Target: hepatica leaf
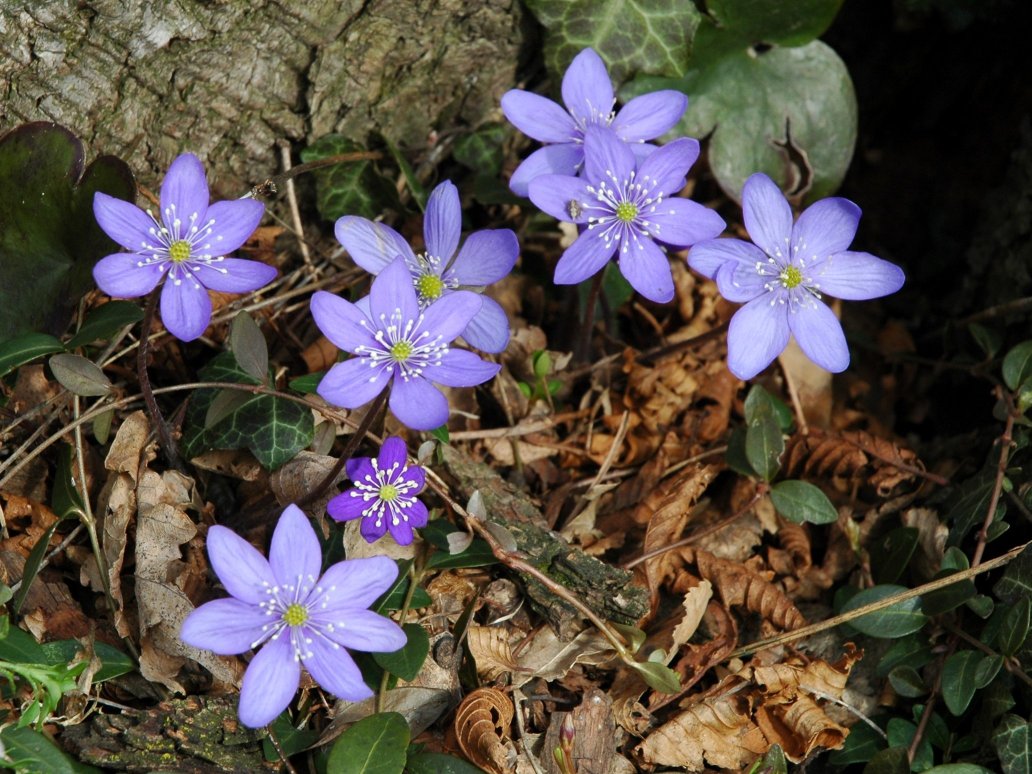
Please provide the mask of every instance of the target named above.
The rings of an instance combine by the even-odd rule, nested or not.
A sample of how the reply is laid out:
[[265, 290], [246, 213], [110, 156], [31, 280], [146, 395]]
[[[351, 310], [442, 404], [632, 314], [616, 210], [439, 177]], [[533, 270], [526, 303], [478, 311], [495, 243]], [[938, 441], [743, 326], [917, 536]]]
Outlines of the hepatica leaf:
[[[397, 207], [397, 191], [378, 172], [370, 159], [336, 164], [315, 170], [313, 174], [316, 181], [317, 206], [320, 213], [326, 220], [335, 220], [344, 215], [357, 215], [371, 219], [380, 216], [385, 206]], [[322, 137], [301, 152], [301, 158], [306, 163], [339, 155], [359, 152], [367, 149], [340, 135], [332, 134]]]
[[23, 124], [0, 137], [0, 248], [0, 287], [6, 288], [5, 302], [0, 308], [0, 342], [30, 329], [61, 333], [80, 296], [92, 286], [91, 270], [96, 261], [118, 249], [100, 230], [93, 217], [92, 202], [96, 191], [132, 201], [136, 185], [127, 164], [112, 156], [101, 156], [86, 168], [83, 143], [68, 130], [51, 122]]

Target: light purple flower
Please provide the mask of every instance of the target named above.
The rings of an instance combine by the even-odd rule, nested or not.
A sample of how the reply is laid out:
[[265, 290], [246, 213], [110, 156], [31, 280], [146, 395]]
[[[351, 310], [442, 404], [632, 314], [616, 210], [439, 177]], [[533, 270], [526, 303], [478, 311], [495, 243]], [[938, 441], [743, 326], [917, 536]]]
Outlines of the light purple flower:
[[179, 635], [186, 644], [222, 655], [234, 655], [261, 648], [248, 665], [242, 684], [238, 711], [241, 723], [254, 729], [271, 723], [288, 705], [298, 689], [301, 664], [323, 688], [340, 698], [358, 702], [373, 695], [346, 648], [374, 652], [392, 652], [406, 646], [406, 635], [396, 623], [367, 608], [394, 583], [399, 569], [392, 560], [381, 556], [337, 562], [320, 576], [321, 554], [319, 541], [305, 513], [291, 504], [284, 511], [273, 533], [268, 560], [247, 542], [225, 527], [211, 526], [206, 537], [211, 567], [232, 597], [206, 603], [187, 615]]
[[593, 49], [587, 47], [574, 58], [562, 78], [562, 96], [566, 109], [549, 99], [524, 90], [511, 90], [502, 97], [501, 107], [508, 120], [525, 134], [546, 144], [521, 163], [510, 179], [510, 189], [519, 196], [527, 196], [530, 182], [542, 174], [575, 175], [584, 160], [584, 131], [591, 126], [611, 127], [620, 139], [629, 144], [640, 161], [657, 147], [644, 142], [662, 135], [675, 126], [687, 108], [688, 100], [683, 93], [673, 90], [658, 91], [633, 98], [618, 112], [613, 111], [615, 103], [613, 88], [603, 60]]
[[554, 277], [556, 284], [575, 284], [599, 272], [616, 252], [621, 273], [640, 295], [657, 302], [670, 302], [674, 294], [672, 274], [666, 254], [654, 240], [682, 248], [719, 235], [726, 224], [715, 212], [690, 200], [674, 196], [685, 184], [685, 175], [700, 153], [698, 141], [688, 138], [678, 139], [656, 150], [640, 163], [628, 147], [608, 129], [590, 127], [585, 133], [585, 176], [543, 175], [530, 184], [530, 199], [541, 209], [556, 218], [588, 226], [558, 260]]
[[[378, 274], [398, 257], [403, 257], [410, 272], [421, 309], [460, 288], [482, 290], [484, 286], [499, 281], [511, 271], [519, 254], [519, 246], [515, 233], [509, 229], [483, 230], [470, 234], [457, 254], [462, 222], [458, 191], [450, 181], [444, 181], [434, 189], [428, 200], [424, 222], [424, 237], [426, 252], [417, 256], [402, 236], [388, 226], [355, 216], [343, 216], [336, 223], [335, 232], [338, 239], [359, 266], [373, 274]], [[509, 339], [508, 319], [502, 307], [490, 297], [482, 296], [483, 305], [461, 334], [470, 345], [481, 350], [494, 353], [504, 351]]]
[[312, 314], [318, 327], [335, 346], [356, 356], [333, 366], [319, 384], [317, 392], [330, 403], [347, 408], [357, 408], [369, 402], [390, 385], [389, 406], [397, 418], [408, 427], [418, 430], [436, 429], [447, 422], [449, 411], [446, 398], [431, 382], [454, 387], [469, 387], [483, 383], [499, 373], [500, 365], [485, 362], [471, 352], [448, 346], [467, 326], [481, 308], [482, 296], [468, 291], [456, 291], [443, 296], [421, 311], [405, 260], [399, 256], [373, 280], [370, 296], [354, 304], [325, 291], [315, 292], [311, 304]]
[[413, 540], [413, 529], [426, 526], [428, 519], [427, 507], [415, 496], [425, 487], [425, 472], [419, 465], [407, 466], [406, 443], [399, 437], [390, 437], [384, 441], [377, 458], [355, 458], [348, 460], [346, 466], [347, 474], [354, 486], [329, 501], [327, 508], [330, 515], [339, 522], [363, 518], [360, 530], [367, 542], [372, 543], [384, 536], [388, 530], [399, 545], [410, 545]]
[[840, 324], [833, 311], [820, 300], [824, 294], [846, 300], [868, 300], [897, 292], [904, 283], [904, 273], [898, 266], [867, 253], [847, 250], [855, 235], [861, 212], [853, 202], [843, 198], [826, 198], [808, 207], [793, 225], [792, 209], [776, 184], [768, 176], [757, 172], [745, 182], [742, 194], [744, 222], [753, 243], [728, 238], [699, 243], [690, 250], [688, 264], [699, 273], [716, 281], [721, 294], [728, 300], [746, 304], [733, 315], [728, 332], [728, 369], [739, 378], [750, 379], [768, 366], [794, 337], [809, 359], [830, 372], [842, 372], [848, 365], [851, 356]]
[[127, 202], [99, 192], [94, 196], [94, 212], [98, 223], [108, 236], [128, 250], [102, 258], [93, 269], [94, 280], [102, 291], [113, 297], [130, 298], [147, 295], [167, 276], [160, 299], [160, 314], [165, 327], [180, 340], [189, 341], [200, 336], [210, 321], [211, 305], [208, 290], [230, 293], [250, 292], [268, 284], [276, 275], [275, 269], [260, 262], [224, 257], [240, 247], [256, 229], [264, 212], [264, 205], [252, 199], [224, 201], [209, 205], [209, 193], [202, 164], [193, 154], [182, 154], [173, 161], [160, 188], [160, 219]]

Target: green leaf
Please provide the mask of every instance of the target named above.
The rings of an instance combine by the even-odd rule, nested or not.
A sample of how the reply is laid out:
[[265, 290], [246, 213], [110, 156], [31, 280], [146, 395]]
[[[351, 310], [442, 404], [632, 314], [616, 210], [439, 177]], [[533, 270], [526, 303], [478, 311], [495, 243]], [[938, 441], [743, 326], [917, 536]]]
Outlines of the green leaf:
[[970, 763], [951, 763], [949, 764], [943, 764], [926, 770], [924, 774], [995, 774], [992, 770]]
[[259, 326], [246, 311], [241, 311], [235, 316], [231, 325], [229, 347], [238, 365], [250, 376], [262, 383], [267, 382], [269, 364], [266, 340]]
[[744, 413], [747, 425], [764, 415], [770, 415], [775, 418], [781, 430], [786, 433], [790, 431], [794, 423], [794, 418], [791, 410], [784, 402], [772, 395], [760, 385], [753, 385], [750, 389], [744, 402]]
[[1027, 340], [1015, 346], [1005, 355], [1002, 365], [1002, 373], [1004, 381], [1009, 389], [1015, 390], [1032, 375], [1032, 340]]
[[426, 569], [451, 569], [477, 567], [495, 564], [497, 560], [486, 541], [480, 538], [474, 538], [470, 545], [463, 551], [457, 554], [450, 554], [446, 550], [433, 553], [426, 562]]
[[695, 137], [710, 135], [708, 153], [710, 167], [723, 190], [738, 201], [745, 181], [752, 173], [764, 172], [786, 191], [804, 191], [809, 202], [830, 195], [839, 187], [852, 158], [857, 135], [857, 104], [852, 82], [845, 64], [831, 48], [818, 40], [796, 48], [775, 47], [759, 53], [750, 41], [727, 36], [706, 21], [697, 33], [690, 69], [679, 79], [640, 78], [624, 89], [623, 98], [664, 88], [675, 88], [690, 96], [690, 105], [674, 133]]
[[928, 690], [921, 676], [914, 668], [907, 666], [898, 666], [889, 673], [888, 678], [894, 690], [898, 695], [910, 698], [914, 698], [924, 695]]
[[[926, 616], [921, 612], [920, 598], [911, 598], [896, 603], [884, 609], [863, 615], [850, 621], [850, 625], [863, 633], [876, 638], [893, 639], [916, 631], [923, 627], [927, 620]], [[846, 613], [864, 606], [907, 591], [905, 587], [888, 584], [876, 586], [861, 591], [855, 595], [843, 606], [842, 613]]]
[[15, 337], [0, 344], [0, 377], [4, 376], [24, 364], [44, 355], [64, 351], [65, 347], [58, 339], [47, 334], [30, 332]]
[[0, 341], [31, 330], [63, 331], [80, 296], [93, 285], [91, 271], [98, 259], [119, 249], [97, 226], [92, 209], [94, 193], [100, 191], [131, 202], [136, 191], [132, 175], [125, 163], [111, 156], [101, 156], [84, 169], [84, 149], [80, 140], [67, 129], [51, 122], [23, 124], [0, 137], [0, 224], [0, 286], [6, 289], [4, 304], [0, 306]]
[[890, 532], [878, 542], [879, 550], [871, 552], [871, 559], [873, 575], [875, 582], [881, 584], [897, 582], [906, 569], [918, 545], [919, 531], [913, 527], [898, 527]]
[[359, 721], [344, 731], [334, 744], [327, 762], [327, 774], [402, 774], [406, 763], [406, 752], [410, 737], [410, 731], [403, 715], [393, 712], [373, 714]]
[[876, 673], [878, 677], [885, 677], [894, 669], [899, 666], [907, 666], [917, 670], [929, 664], [934, 658], [927, 637], [920, 634], [912, 634], [900, 638], [887, 649], [876, 667]]
[[418, 178], [408, 160], [395, 144], [387, 140], [386, 143], [391, 154], [399, 168], [414, 199], [420, 210], [425, 212], [429, 194]]
[[762, 413], [747, 425], [745, 440], [745, 454], [749, 464], [761, 478], [769, 482], [776, 476], [780, 466], [780, 457], [784, 450], [784, 438], [776, 420], [771, 413]]
[[58, 458], [51, 499], [51, 506], [54, 513], [61, 519], [84, 512], [85, 510], [80, 491], [77, 485], [73, 469], [74, 451], [70, 444], [60, 444], [58, 451]]
[[1025, 549], [1012, 561], [1007, 565], [1004, 575], [993, 587], [993, 592], [998, 599], [1009, 605], [1014, 605], [1022, 599], [1032, 595], [1032, 546]]
[[680, 73], [688, 56], [694, 32], [702, 16], [691, 3], [680, 0], [551, 0], [527, 0], [527, 6], [546, 29], [545, 58], [549, 70], [554, 74], [562, 73], [577, 54], [586, 47], [591, 47], [605, 60], [614, 81], [620, 82], [635, 73], [675, 75]]
[[910, 770], [907, 747], [898, 746], [882, 750], [872, 756], [863, 770], [863, 774], [909, 774]]
[[15, 614], [19, 613], [30, 588], [37, 575], [48, 550], [51, 539], [61, 523], [60, 518], [40, 535], [26, 559], [20, 586], [12, 601], [12, 609]]
[[112, 387], [110, 380], [99, 366], [81, 355], [69, 353], [60, 353], [52, 356], [48, 362], [50, 368], [58, 382], [75, 395], [87, 397], [98, 397], [106, 395], [111, 391]]
[[762, 758], [756, 761], [750, 769], [750, 774], [787, 774], [787, 761], [783, 750], [779, 744], [773, 744]]
[[[372, 219], [382, 215], [383, 208], [390, 206], [397, 209], [397, 193], [394, 187], [378, 173], [372, 162], [367, 160], [340, 163], [313, 171], [312, 175], [316, 182], [316, 198], [318, 210], [323, 218], [331, 221], [345, 215], [356, 215]], [[363, 151], [364, 147], [340, 135], [331, 134], [323, 137], [301, 152], [301, 158], [305, 163], [335, 156]]]
[[11, 768], [20, 773], [33, 774], [99, 774], [99, 770], [91, 766], [72, 761], [49, 739], [41, 733], [28, 727], [7, 726], [0, 731], [0, 743], [5, 751], [4, 760], [0, 765]]
[[305, 394], [312, 394], [316, 393], [318, 385], [325, 375], [326, 371], [320, 371], [289, 380], [288, 384], [291, 389], [297, 392]]
[[1026, 774], [1032, 770], [1032, 730], [1029, 723], [1014, 714], [1007, 714], [1002, 717], [1000, 722], [993, 732], [992, 742], [1000, 762], [1003, 774]]
[[[942, 588], [922, 595], [922, 611], [929, 616], [940, 615], [956, 608], [973, 598], [978, 593], [974, 583], [971, 579], [964, 579]], [[954, 570], [943, 570], [933, 575], [933, 581], [956, 574]]]
[[[114, 647], [103, 642], [94, 641], [94, 654], [100, 659], [102, 665], [93, 678], [93, 683], [100, 683], [131, 672], [136, 669], [134, 663], [126, 654]], [[45, 659], [44, 663], [52, 665], [66, 664], [76, 659], [78, 654], [83, 651], [83, 647], [78, 641], [70, 639], [45, 643], [40, 646], [40, 651]]]
[[746, 429], [742, 427], [736, 427], [729, 436], [725, 458], [727, 465], [733, 470], [743, 476], [752, 477], [758, 476], [756, 472], [749, 463], [745, 450]]
[[885, 747], [884, 739], [866, 723], [858, 722], [852, 726], [842, 748], [832, 752], [828, 759], [830, 764], [837, 767], [842, 767], [856, 763], [863, 763], [871, 760], [881, 750]]
[[108, 341], [125, 327], [140, 321], [143, 317], [143, 310], [133, 302], [121, 300], [113, 300], [91, 311], [86, 317], [82, 325], [68, 343], [68, 348], [72, 349], [92, 343], [98, 340]]
[[489, 124], [457, 139], [453, 148], [453, 156], [457, 162], [479, 174], [496, 176], [500, 174], [504, 159], [503, 144], [512, 130], [509, 124]]
[[983, 655], [973, 650], [962, 650], [954, 653], [947, 659], [943, 667], [942, 678], [942, 693], [945, 704], [952, 714], [958, 716], [964, 713], [979, 686], [975, 676]]
[[407, 761], [405, 769], [406, 774], [484, 774], [483, 770], [461, 759], [440, 753], [431, 753], [427, 752], [410, 756]]
[[680, 678], [677, 672], [662, 664], [650, 661], [628, 663], [628, 665], [637, 670], [641, 675], [647, 685], [657, 691], [670, 694], [678, 693], [681, 689]]
[[[888, 721], [886, 732], [890, 749], [909, 748], [914, 738], [917, 728], [916, 724], [900, 718], [893, 718]], [[931, 767], [934, 759], [934, 754], [929, 740], [926, 736], [921, 739], [910, 767], [914, 771], [922, 771]]]
[[835, 522], [838, 517], [837, 511], [824, 492], [814, 485], [799, 480], [788, 480], [777, 483], [771, 490], [770, 495], [776, 510], [787, 519], [796, 523], [807, 522], [817, 524], [826, 524]]
[[[284, 711], [271, 723], [271, 730], [275, 735], [279, 748], [287, 758], [305, 750], [314, 744], [318, 739], [320, 735], [317, 731], [305, 728], [298, 729], [293, 725], [288, 714]], [[269, 738], [264, 738], [262, 743], [265, 759], [270, 762], [281, 760], [279, 752]]]
[[952, 504], [946, 516], [946, 522], [953, 525], [947, 541], [948, 546], [959, 546], [970, 530], [977, 524], [981, 524], [984, 519], [994, 486], [995, 471], [984, 470], [963, 483], [951, 498]]
[[731, 31], [739, 38], [750, 43], [763, 43], [796, 46], [805, 44], [820, 36], [828, 28], [838, 12], [842, 0], [794, 0], [790, 3], [773, 3], [768, 0], [709, 0], [706, 7], [709, 14], [722, 28]]
[[397, 651], [386, 653], [372, 653], [374, 660], [384, 669], [404, 680], [409, 681], [414, 680], [418, 675], [429, 651], [429, 638], [425, 629], [420, 624], [410, 623], [403, 626], [407, 639], [406, 645]]
[[1032, 613], [1032, 605], [1028, 597], [1024, 597], [1006, 610], [996, 640], [1000, 652], [1007, 657], [1014, 656], [1026, 640], [1030, 626]]
[[978, 345], [985, 355], [990, 358], [994, 357], [1002, 345], [1003, 341], [1001, 333], [996, 329], [983, 326], [977, 323], [969, 323], [969, 330]]

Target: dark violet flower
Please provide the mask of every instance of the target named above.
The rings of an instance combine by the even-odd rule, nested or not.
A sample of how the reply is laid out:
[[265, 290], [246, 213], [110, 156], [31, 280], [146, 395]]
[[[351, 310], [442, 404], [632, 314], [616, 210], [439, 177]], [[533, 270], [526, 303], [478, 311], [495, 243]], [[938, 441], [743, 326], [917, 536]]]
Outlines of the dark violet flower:
[[833, 311], [820, 300], [824, 294], [846, 300], [867, 300], [898, 292], [905, 280], [900, 267], [867, 253], [847, 251], [855, 235], [861, 212], [854, 203], [843, 198], [826, 198], [808, 207], [793, 225], [792, 209], [776, 184], [767, 175], [756, 173], [745, 182], [742, 194], [744, 222], [753, 243], [728, 238], [699, 243], [689, 252], [689, 265], [700, 274], [715, 280], [722, 295], [728, 300], [746, 304], [733, 315], [728, 334], [728, 368], [739, 378], [748, 380], [767, 367], [783, 350], [793, 335], [808, 358], [829, 372], [842, 372], [851, 359], [841, 326]]
[[301, 664], [323, 688], [340, 698], [357, 702], [373, 695], [346, 648], [372, 652], [392, 652], [405, 646], [407, 637], [397, 624], [367, 608], [394, 583], [399, 569], [392, 560], [381, 556], [337, 562], [320, 575], [321, 555], [319, 540], [303, 511], [290, 504], [284, 511], [273, 533], [268, 560], [247, 542], [225, 527], [211, 526], [206, 537], [211, 567], [232, 597], [208, 602], [187, 615], [179, 635], [186, 644], [222, 655], [234, 655], [261, 648], [248, 665], [242, 684], [238, 710], [241, 723], [254, 729], [271, 723], [288, 705], [298, 689]]
[[327, 506], [328, 513], [339, 522], [362, 517], [361, 534], [370, 544], [379, 539], [388, 531], [399, 545], [409, 545], [413, 540], [413, 529], [426, 526], [428, 519], [427, 507], [416, 497], [425, 485], [425, 472], [419, 465], [407, 466], [406, 443], [399, 437], [390, 437], [384, 441], [377, 458], [352, 458], [346, 464], [347, 474], [354, 486], [330, 500]]
[[556, 218], [587, 226], [577, 239], [562, 255], [555, 269], [556, 284], [575, 284], [599, 272], [617, 252], [620, 271], [636, 291], [654, 302], [668, 302], [674, 297], [674, 285], [667, 256], [654, 240], [682, 248], [719, 235], [726, 224], [714, 211], [687, 199], [674, 196], [684, 186], [686, 173], [699, 155], [699, 142], [689, 138], [678, 139], [654, 151], [638, 164], [631, 150], [608, 129], [596, 128], [585, 131], [585, 176], [543, 175], [530, 184], [530, 199], [541, 209]]
[[[424, 222], [424, 237], [426, 252], [417, 256], [401, 235], [388, 226], [355, 216], [341, 217], [336, 223], [335, 232], [338, 239], [359, 266], [373, 274], [378, 274], [398, 257], [403, 257], [412, 277], [420, 307], [424, 309], [433, 302], [460, 288], [478, 290], [503, 278], [512, 270], [520, 251], [515, 233], [509, 229], [483, 230], [470, 234], [456, 255], [461, 233], [461, 208], [457, 189], [450, 181], [444, 181], [434, 189], [428, 200]], [[483, 306], [460, 334], [470, 345], [486, 352], [496, 353], [505, 350], [509, 337], [508, 319], [502, 307], [490, 297], [482, 296]]]
[[99, 288], [112, 297], [129, 298], [147, 295], [167, 276], [160, 299], [160, 314], [165, 327], [180, 340], [189, 341], [200, 336], [210, 321], [211, 305], [208, 290], [230, 293], [250, 292], [268, 284], [276, 275], [275, 269], [260, 262], [224, 257], [240, 247], [256, 229], [264, 212], [264, 205], [252, 199], [224, 201], [209, 205], [209, 193], [202, 164], [193, 154], [182, 154], [173, 161], [162, 183], [160, 194], [160, 218], [127, 202], [99, 192], [94, 196], [94, 213], [100, 228], [128, 251], [107, 256], [94, 265], [93, 274]]
[[629, 144], [640, 160], [656, 148], [644, 142], [660, 136], [675, 126], [687, 108], [688, 98], [677, 90], [663, 90], [632, 98], [618, 113], [613, 111], [615, 103], [613, 88], [603, 60], [594, 50], [586, 48], [574, 58], [563, 77], [562, 96], [566, 109], [549, 99], [523, 90], [510, 90], [502, 97], [501, 107], [508, 120], [525, 134], [546, 144], [523, 161], [511, 177], [510, 187], [516, 195], [527, 196], [530, 182], [542, 174], [575, 175], [584, 160], [584, 131], [594, 126], [611, 127], [619, 138]]
[[347, 408], [356, 408], [370, 401], [389, 385], [391, 390], [389, 405], [396, 417], [408, 427], [418, 430], [432, 430], [446, 423], [449, 413], [447, 399], [431, 382], [454, 387], [469, 387], [483, 383], [499, 373], [500, 365], [485, 362], [471, 352], [448, 346], [467, 326], [481, 308], [481, 295], [466, 291], [457, 291], [444, 295], [421, 311], [404, 258], [397, 258], [374, 279], [369, 297], [354, 304], [325, 291], [315, 292], [311, 303], [312, 313], [318, 327], [335, 346], [356, 356], [333, 366], [319, 384], [318, 393], [330, 403]]

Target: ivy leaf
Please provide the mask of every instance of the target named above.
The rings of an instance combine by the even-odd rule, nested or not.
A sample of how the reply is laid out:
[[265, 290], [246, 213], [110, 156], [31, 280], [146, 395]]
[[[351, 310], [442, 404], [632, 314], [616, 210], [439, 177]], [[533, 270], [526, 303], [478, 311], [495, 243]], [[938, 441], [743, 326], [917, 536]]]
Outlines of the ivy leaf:
[[555, 74], [563, 72], [572, 60], [583, 48], [592, 47], [606, 61], [611, 76], [618, 84], [636, 72], [671, 76], [680, 74], [690, 52], [691, 42], [702, 16], [692, 3], [679, 0], [527, 0], [527, 6], [546, 29], [545, 58], [549, 70]]
[[993, 733], [992, 742], [1000, 762], [1003, 774], [1024, 774], [1032, 769], [1032, 730], [1029, 723], [1016, 715], [1008, 714], [1002, 717], [1000, 722]]
[[1002, 624], [996, 638], [1000, 652], [1005, 656], [1013, 656], [1018, 652], [1027, 637], [1030, 626], [1030, 616], [1032, 616], [1032, 605], [1028, 597], [1023, 597], [1015, 604], [1007, 609], [1004, 615]]
[[487, 124], [469, 134], [463, 136], [456, 140], [453, 150], [453, 156], [457, 162], [470, 169], [479, 175], [487, 175], [496, 176], [500, 174], [504, 160], [503, 143], [512, 131], [511, 124]]
[[709, 15], [723, 28], [734, 31], [741, 40], [751, 43], [760, 43], [796, 46], [805, 44], [817, 38], [829, 27], [839, 10], [842, 0], [794, 0], [790, 3], [772, 3], [767, 0], [708, 0], [706, 7]]
[[71, 131], [54, 123], [40, 122], [21, 125], [0, 137], [0, 224], [0, 286], [6, 289], [4, 305], [0, 305], [0, 341], [27, 331], [44, 329], [57, 334], [64, 329], [79, 298], [92, 284], [91, 269], [99, 259], [119, 249], [97, 226], [92, 210], [94, 192], [101, 191], [124, 200], [133, 200], [136, 186], [127, 164], [113, 156], [101, 156], [86, 168], [83, 144]]
[[[316, 182], [317, 208], [324, 219], [334, 220], [344, 215], [359, 215], [370, 219], [380, 216], [385, 206], [398, 207], [396, 189], [378, 173], [371, 160], [348, 161], [314, 170], [312, 174]], [[301, 158], [305, 163], [335, 156], [363, 151], [364, 147], [340, 135], [330, 134], [322, 137], [307, 148], [301, 151]]]
[[390, 712], [371, 715], [359, 721], [343, 732], [334, 744], [327, 761], [327, 774], [399, 774], [404, 770], [410, 735], [409, 727], [404, 717], [398, 713]]

